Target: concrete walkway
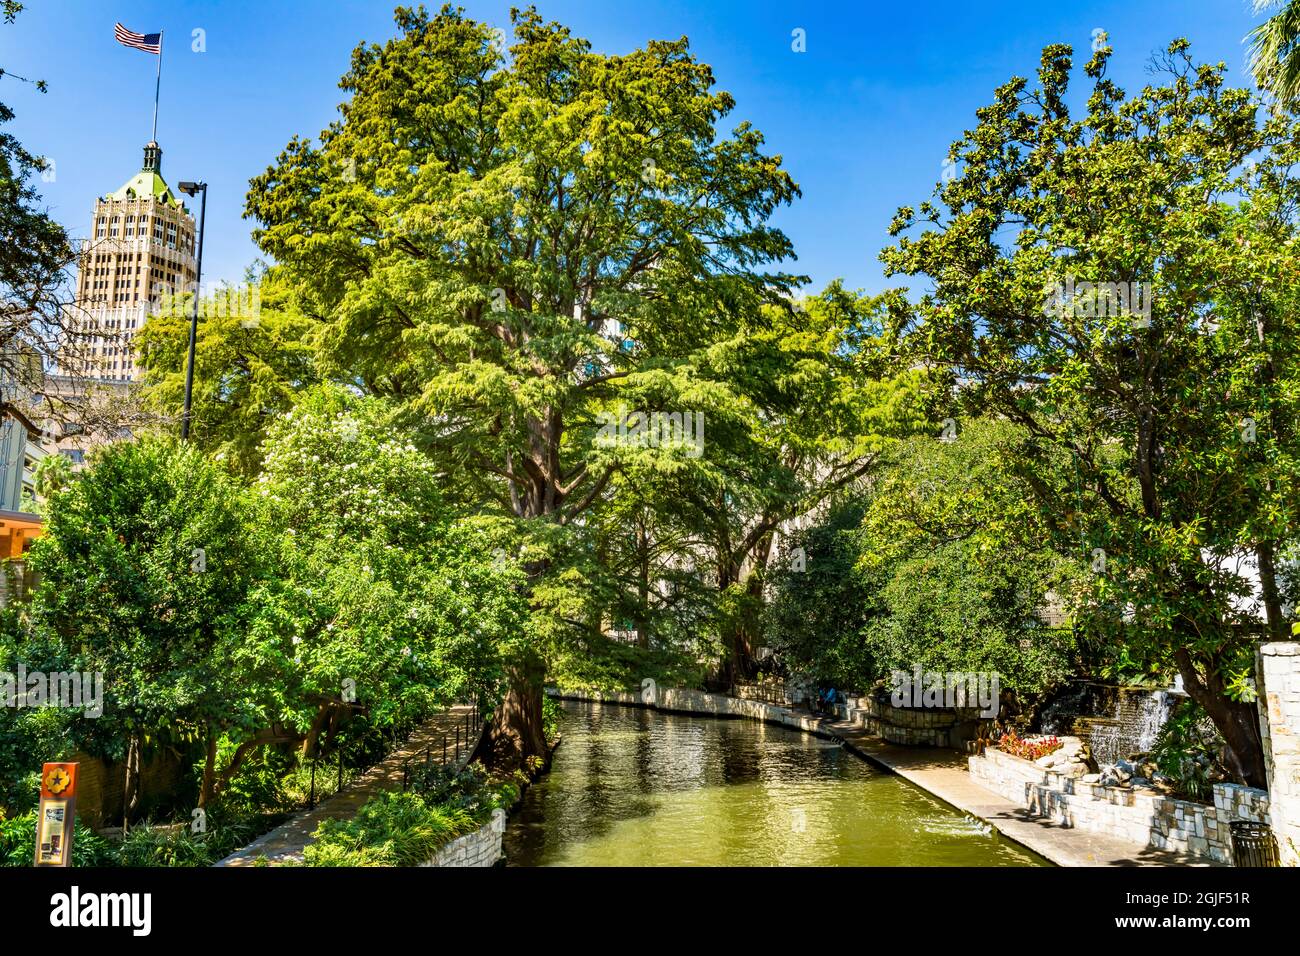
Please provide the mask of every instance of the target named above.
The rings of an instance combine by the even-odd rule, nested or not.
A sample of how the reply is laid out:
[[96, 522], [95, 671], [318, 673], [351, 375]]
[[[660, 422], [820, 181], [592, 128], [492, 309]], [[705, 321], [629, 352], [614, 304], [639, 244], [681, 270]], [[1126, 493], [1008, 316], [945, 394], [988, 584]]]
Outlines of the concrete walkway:
[[[214, 865], [219, 866], [253, 866], [262, 863], [302, 862], [304, 848], [313, 841], [313, 833], [325, 819], [350, 819], [364, 803], [380, 792], [400, 789], [403, 784], [403, 764], [411, 757], [413, 763], [424, 760], [426, 755], [435, 763], [442, 763], [444, 736], [447, 741], [447, 761], [463, 768], [474, 747], [465, 743], [466, 717], [470, 718], [471, 735], [474, 743], [472, 705], [458, 705], [432, 718], [415, 730], [403, 744], [386, 758], [346, 785], [341, 791], [312, 809], [299, 814]], [[461, 735], [461, 750], [458, 756], [455, 752], [455, 741], [458, 727]]]
[[1061, 866], [1210, 866], [1207, 860], [1152, 848], [1074, 828], [1068, 828], [1031, 813], [974, 782], [967, 769], [967, 754], [941, 748], [911, 748], [888, 744], [854, 723], [822, 720], [820, 729], [844, 743], [845, 748], [892, 771], [962, 811], [986, 821], [1003, 835]]

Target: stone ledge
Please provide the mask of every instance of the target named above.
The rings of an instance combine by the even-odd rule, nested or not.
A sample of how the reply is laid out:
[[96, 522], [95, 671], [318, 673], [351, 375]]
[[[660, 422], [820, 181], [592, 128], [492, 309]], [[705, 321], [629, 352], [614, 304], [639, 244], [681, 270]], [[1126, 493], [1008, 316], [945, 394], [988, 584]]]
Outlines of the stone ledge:
[[1300, 656], [1300, 642], [1286, 641], [1279, 642], [1268, 642], [1260, 644], [1258, 648], [1260, 654], [1264, 656], [1281, 656], [1285, 657]]
[[432, 859], [419, 865], [423, 867], [492, 867], [501, 858], [502, 837], [506, 827], [504, 810], [498, 808], [493, 810], [491, 819], [478, 830], [454, 839], [436, 853]]
[[1161, 850], [1174, 851], [1221, 864], [1231, 859], [1230, 823], [1237, 821], [1267, 822], [1269, 801], [1267, 792], [1237, 785], [1215, 784], [1213, 806], [1185, 801], [1154, 791], [1087, 784], [1039, 767], [1018, 757], [993, 749], [968, 759], [969, 774], [979, 785], [1022, 806], [1032, 814], [1058, 822], [1062, 826], [1096, 832]]

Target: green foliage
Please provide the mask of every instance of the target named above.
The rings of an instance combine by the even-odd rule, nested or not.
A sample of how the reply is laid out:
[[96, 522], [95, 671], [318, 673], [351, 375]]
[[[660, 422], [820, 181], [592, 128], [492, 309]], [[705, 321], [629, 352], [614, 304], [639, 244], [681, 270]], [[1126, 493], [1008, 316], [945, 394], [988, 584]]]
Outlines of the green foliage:
[[384, 45], [359, 45], [341, 85], [351, 97], [318, 144], [295, 139], [249, 190], [246, 213], [259, 224], [254, 236], [318, 323], [311, 335], [322, 373], [393, 401], [415, 444], [432, 455], [454, 496], [469, 508], [521, 519], [512, 556], [524, 550], [533, 615], [506, 656], [522, 661], [555, 658], [599, 631], [602, 614], [638, 606], [645, 620], [682, 622], [628, 579], [637, 562], [592, 563], [587, 541], [588, 515], [645, 483], [717, 481], [717, 463], [693, 455], [680, 443], [634, 445], [601, 441], [602, 416], [663, 409], [703, 413], [710, 429], [743, 431], [774, 449], [777, 439], [763, 436], [758, 409], [725, 379], [738, 375], [737, 351], [800, 277], [761, 270], [791, 254], [790, 243], [766, 221], [799, 190], [750, 125], [718, 128], [735, 104], [683, 40], [654, 42], [618, 57], [594, 52], [589, 43], [530, 9], [512, 11], [514, 42], [507, 53], [495, 46], [493, 30], [449, 6], [434, 16], [404, 7], [396, 15], [400, 36]]
[[898, 563], [879, 595], [883, 613], [869, 622], [862, 637], [882, 676], [896, 669], [910, 672], [915, 665], [933, 671], [997, 672], [1002, 688], [1037, 695], [1060, 683], [1071, 673], [1069, 652], [1073, 647], [1069, 632], [1047, 628], [1037, 619], [1050, 582], [1040, 573], [1041, 566], [1031, 561], [980, 563], [967, 546], [952, 544]]
[[36, 493], [43, 497], [48, 498], [67, 489], [71, 484], [74, 477], [70, 460], [64, 454], [48, 454], [38, 462], [33, 475], [33, 480]]
[[518, 773], [508, 779], [492, 778], [481, 764], [472, 763], [459, 770], [451, 765], [412, 763], [409, 789], [422, 797], [426, 804], [444, 809], [462, 810], [472, 815], [480, 823], [487, 821], [495, 808], [508, 809], [517, 801], [526, 778]]
[[[549, 695], [544, 697], [542, 706], [543, 714], [543, 731], [548, 744], [557, 739], [560, 733], [561, 717], [562, 711], [559, 704]], [[677, 686], [691, 686], [689, 683]]]
[[428, 804], [455, 807], [476, 814], [480, 810], [488, 781], [486, 770], [479, 764], [471, 763], [459, 769], [453, 764], [415, 762], [411, 766], [409, 789], [420, 795]]
[[206, 832], [194, 833], [188, 824], [156, 825], [146, 823], [132, 826], [127, 834], [115, 847], [118, 865], [130, 867], [203, 867], [210, 866], [249, 839], [253, 834], [247, 826], [220, 828], [210, 826]]
[[1219, 759], [1224, 742], [1202, 707], [1190, 699], [1182, 699], [1175, 707], [1158, 735], [1151, 757], [1159, 771], [1171, 780], [1178, 794], [1192, 800], [1207, 801], [1212, 797], [1213, 770], [1217, 770], [1220, 780], [1226, 773]]
[[686, 656], [674, 649], [646, 649], [612, 640], [602, 635], [595, 635], [587, 640], [561, 650], [551, 661], [550, 675], [557, 685], [567, 688], [610, 691], [639, 687], [642, 680], [652, 678], [661, 685], [687, 687], [700, 686], [709, 668], [707, 661], [714, 659], [717, 652], [715, 644], [711, 655], [700, 657]]
[[[0, 866], [17, 867], [32, 867], [35, 856], [36, 810], [32, 809], [20, 815], [0, 819]], [[72, 863], [75, 867], [107, 866], [116, 863], [116, 855], [111, 843], [78, 821], [75, 825], [73, 842]]]
[[[1240, 599], [1249, 589], [1238, 564], [1247, 555], [1259, 561], [1269, 635], [1282, 640], [1288, 622], [1273, 594], [1272, 558], [1293, 536], [1300, 470], [1295, 423], [1300, 399], [1300, 324], [1295, 306], [1297, 158], [1300, 133], [1288, 115], [1259, 122], [1257, 101], [1249, 91], [1226, 86], [1224, 65], [1197, 65], [1179, 39], [1157, 61], [1154, 82], [1131, 96], [1105, 76], [1111, 48], [1097, 50], [1082, 67], [1089, 87], [1083, 109], [1073, 112], [1071, 48], [1057, 44], [1044, 49], [1036, 85], [1021, 77], [1006, 82], [949, 154], [961, 172], [917, 208], [902, 207], [890, 229], [897, 241], [881, 255], [891, 273], [922, 277], [927, 291], [914, 303], [899, 302], [890, 322], [899, 361], [925, 363], [955, 384], [949, 416], [999, 415], [1026, 430], [1018, 472], [1039, 507], [1046, 539], [1064, 553], [1080, 547], [1103, 554], [1105, 570], [1080, 577], [1072, 598], [1078, 626], [1095, 639], [1120, 645], [1131, 666], [1150, 676], [1176, 668], [1226, 737], [1237, 777], [1261, 785], [1264, 766], [1253, 706], [1241, 698], [1252, 663], [1251, 631], [1259, 628]], [[1095, 284], [1125, 284], [1129, 302], [1101, 297]], [[1073, 299], [1055, 292], [1077, 282]]]
[[427, 861], [443, 846], [456, 837], [477, 829], [479, 824], [470, 813], [462, 809], [429, 805], [415, 793], [384, 793], [365, 803], [351, 820], [327, 820], [316, 830], [314, 842], [304, 850], [304, 863], [309, 866], [414, 866]]
[[388, 727], [411, 712], [426, 713], [431, 706], [493, 686], [503, 650], [521, 639], [527, 608], [517, 589], [522, 576], [514, 564], [497, 558], [508, 538], [493, 521], [460, 520], [443, 504], [442, 477], [430, 460], [392, 429], [390, 403], [322, 387], [311, 392], [268, 432], [266, 462], [256, 487], [275, 526], [285, 530], [280, 546], [280, 577], [267, 593], [253, 631], [286, 640], [292, 649], [298, 726], [307, 727], [317, 710], [303, 705], [322, 697], [339, 702], [343, 681], [352, 680], [371, 727]]
[[[39, 792], [39, 774], [42, 764], [66, 758], [76, 751], [94, 722], [65, 708], [0, 706], [0, 814], [20, 814], [35, 806]], [[70, 669], [69, 660], [56, 641], [32, 635], [21, 615], [20, 606], [12, 603], [0, 609], [0, 671], [16, 675], [20, 664], [30, 672], [56, 673]]]
[[42, 577], [29, 609], [35, 632], [56, 638], [77, 669], [105, 674], [105, 724], [155, 740], [192, 741], [203, 723], [246, 720], [267, 686], [239, 667], [251, 589], [265, 570], [265, 550], [259, 546], [252, 502], [241, 489], [194, 448], [150, 439], [109, 446], [70, 489], [52, 500], [44, 535], [33, 545], [28, 562]]
[[[1026, 503], [1011, 462], [1024, 435], [1007, 422], [970, 422], [952, 443], [921, 437], [902, 443], [879, 468], [869, 491], [845, 496], [831, 507], [822, 521], [792, 536], [778, 571], [772, 575], [773, 595], [767, 616], [769, 641], [789, 669], [839, 684], [864, 688], [897, 670], [978, 671], [998, 673], [1002, 688], [1032, 695], [1046, 691], [1072, 673], [1075, 644], [1069, 632], [1046, 627], [1040, 618], [1048, 597], [1069, 579], [1070, 565], [1038, 545], [1035, 513]], [[802, 549], [802, 562], [791, 560], [797, 549]]]
[[[72, 339], [74, 323], [64, 308], [66, 297], [64, 270], [75, 261], [75, 252], [66, 230], [48, 214], [37, 188], [40, 173], [47, 168], [44, 158], [26, 149], [5, 127], [16, 116], [11, 108], [0, 101], [0, 333], [5, 347], [0, 352], [0, 370], [8, 386], [0, 404], [2, 414], [16, 410], [15, 395], [44, 391], [44, 369]], [[23, 5], [6, 0], [3, 10], [5, 24], [12, 22]], [[0, 78], [27, 79], [0, 69]], [[38, 92], [45, 92], [44, 80], [31, 81]]]
[[[199, 447], [225, 461], [238, 472], [251, 477], [260, 465], [261, 446], [269, 424], [291, 408], [299, 392], [322, 379], [315, 367], [315, 352], [306, 340], [311, 324], [291, 290], [277, 281], [275, 272], [261, 275], [250, 272], [244, 285], [220, 291], [199, 304], [190, 439]], [[192, 294], [164, 300], [134, 338], [144, 376], [145, 404], [177, 423], [182, 415], [192, 304]]]
[[865, 513], [865, 503], [852, 497], [833, 503], [822, 521], [790, 536], [770, 576], [772, 598], [766, 610], [765, 635], [768, 644], [787, 667], [838, 686], [866, 687], [882, 674], [862, 637], [865, 626], [879, 611], [877, 604], [878, 583], [859, 566], [861, 544], [859, 529]]
[[[193, 833], [188, 823], [166, 825], [140, 824], [132, 827], [124, 839], [114, 841], [103, 837], [77, 821], [73, 845], [73, 865], [77, 867], [99, 866], [152, 867], [208, 867], [248, 842], [259, 831], [253, 821], [235, 821], [218, 818], [209, 820], [206, 832]], [[36, 811], [30, 810], [20, 815], [0, 819], [0, 866], [29, 867], [34, 862]]]
[[1258, 85], [1268, 90], [1275, 96], [1280, 108], [1288, 108], [1294, 104], [1300, 91], [1300, 4], [1292, 0], [1255, 0], [1255, 12], [1274, 7], [1276, 11], [1263, 23], [1252, 29], [1246, 39], [1248, 43], [1248, 65]]

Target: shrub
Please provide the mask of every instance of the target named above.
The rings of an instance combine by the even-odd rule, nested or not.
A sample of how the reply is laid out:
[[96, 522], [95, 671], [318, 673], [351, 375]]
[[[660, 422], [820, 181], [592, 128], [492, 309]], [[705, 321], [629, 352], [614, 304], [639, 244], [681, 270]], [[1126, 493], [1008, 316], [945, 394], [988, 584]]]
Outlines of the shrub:
[[216, 861], [210, 852], [206, 834], [191, 834], [189, 826], [182, 824], [168, 825], [139, 824], [132, 827], [118, 848], [118, 861], [121, 866], [136, 867], [208, 866]]
[[[33, 809], [23, 814], [0, 820], [0, 866], [17, 867], [29, 867], [33, 865], [35, 856], [35, 835], [37, 812]], [[111, 866], [117, 862], [115, 849], [111, 843], [78, 821], [75, 825], [72, 859], [75, 867]]]
[[244, 820], [228, 820], [214, 819], [209, 813], [207, 830], [201, 833], [193, 833], [189, 823], [161, 825], [143, 824], [133, 826], [116, 849], [118, 865], [133, 867], [203, 867], [210, 866], [249, 841], [257, 831], [256, 827]]
[[452, 765], [414, 763], [411, 770], [410, 789], [422, 797], [428, 805], [454, 807], [477, 815], [489, 795], [487, 791], [487, 774], [480, 764], [469, 764], [461, 770]]
[[1184, 699], [1174, 710], [1159, 733], [1151, 758], [1160, 773], [1168, 777], [1177, 794], [1198, 801], [1206, 801], [1210, 796], [1214, 779], [1225, 779], [1227, 775], [1218, 758], [1224, 743], [1217, 730], [1202, 708], [1190, 699]]
[[327, 820], [315, 831], [316, 842], [304, 849], [304, 862], [309, 866], [413, 866], [429, 860], [440, 848], [453, 839], [477, 828], [480, 824], [470, 813], [457, 807], [431, 806], [415, 793], [384, 793], [368, 801], [352, 820]]

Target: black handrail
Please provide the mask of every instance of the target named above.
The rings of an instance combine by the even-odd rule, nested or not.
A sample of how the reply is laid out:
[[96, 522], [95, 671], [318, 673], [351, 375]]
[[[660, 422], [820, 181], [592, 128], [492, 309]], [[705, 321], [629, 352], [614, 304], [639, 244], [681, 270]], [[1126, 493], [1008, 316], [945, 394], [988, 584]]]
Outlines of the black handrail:
[[[464, 734], [464, 749], [472, 754], [472, 743], [480, 733], [483, 724], [480, 698], [476, 697], [469, 703], [471, 710], [464, 715], [464, 721], [454, 727], [454, 734], [452, 762], [459, 762], [462, 751], [462, 729]], [[403, 793], [410, 788], [410, 764], [419, 754], [414, 754], [407, 757], [402, 763], [403, 776], [402, 783]], [[445, 767], [448, 763], [448, 735], [442, 734], [442, 754], [441, 765]], [[426, 766], [432, 763], [432, 744], [426, 746], [425, 757]]]

